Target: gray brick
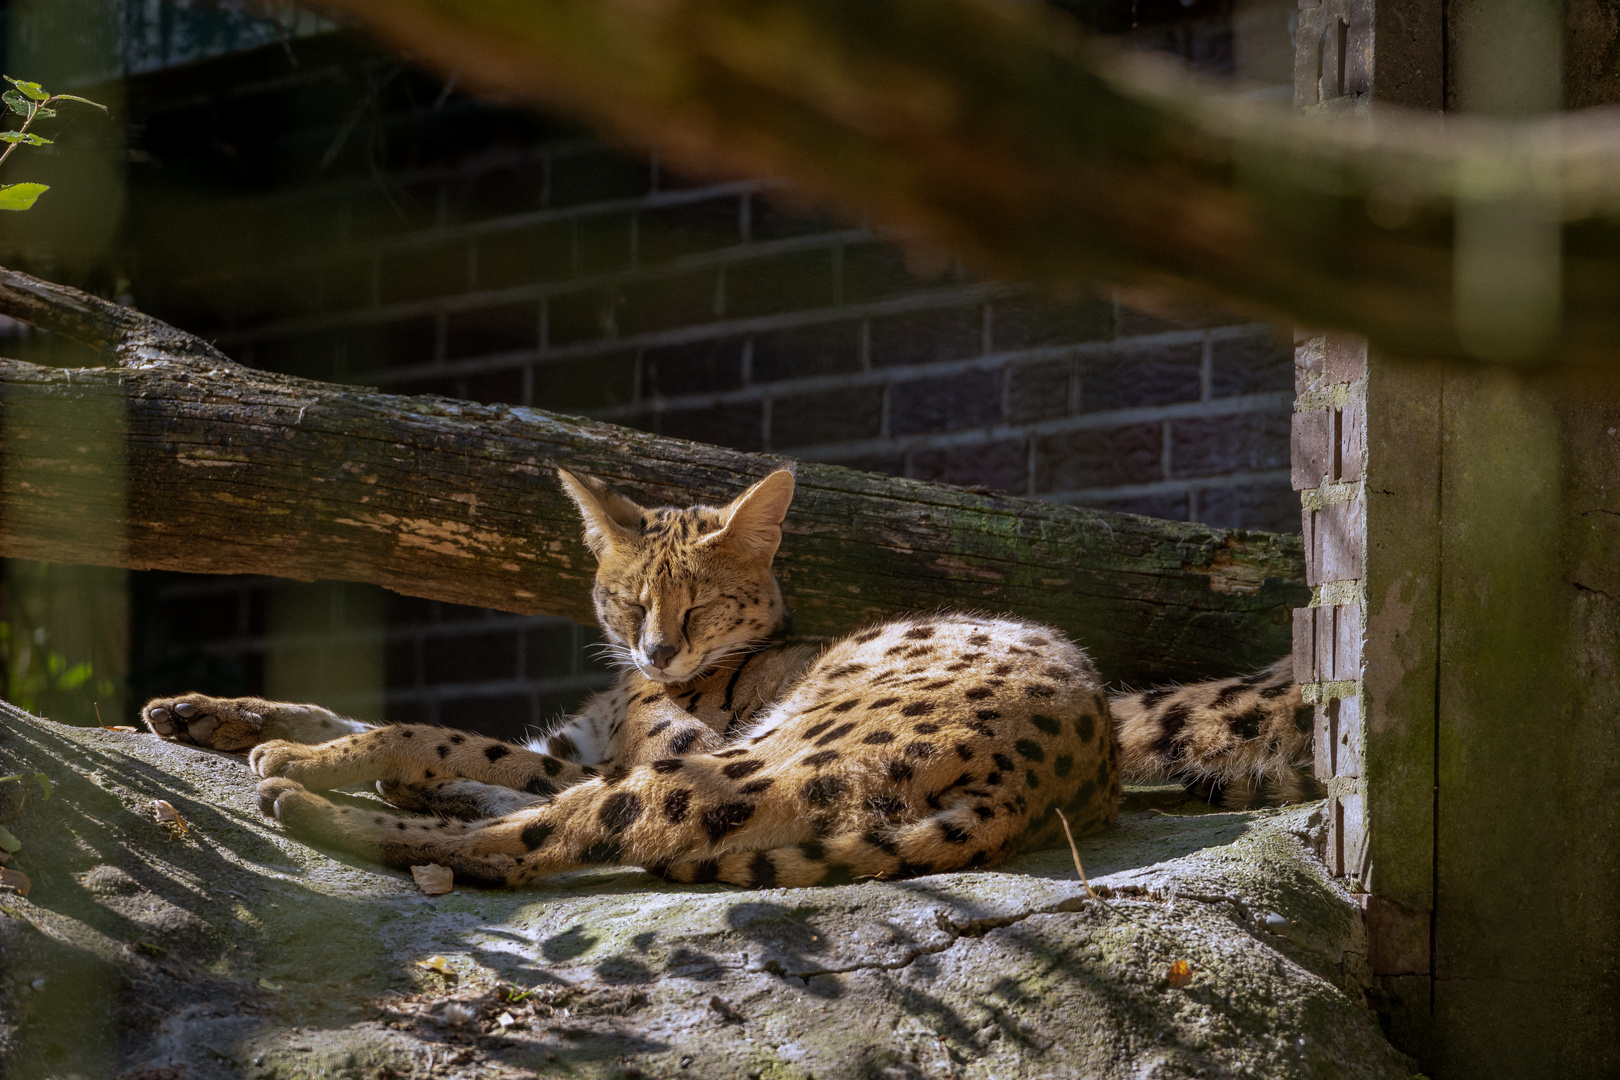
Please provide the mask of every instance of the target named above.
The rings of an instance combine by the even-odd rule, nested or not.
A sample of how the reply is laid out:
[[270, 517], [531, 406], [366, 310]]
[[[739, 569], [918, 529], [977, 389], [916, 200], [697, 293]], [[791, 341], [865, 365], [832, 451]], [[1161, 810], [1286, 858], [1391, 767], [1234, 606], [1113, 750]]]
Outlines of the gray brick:
[[1000, 371], [967, 372], [943, 377], [906, 380], [891, 385], [890, 431], [893, 436], [985, 426], [996, 422], [1000, 417]]
[[552, 346], [561, 346], [599, 339], [607, 335], [614, 325], [613, 296], [612, 290], [597, 288], [553, 296], [547, 300], [547, 343]]
[[1162, 429], [1159, 423], [1150, 422], [1105, 429], [1082, 430], [1041, 437], [1036, 442], [1036, 491], [1041, 493], [1151, 482], [1161, 479]]
[[823, 249], [789, 254], [732, 265], [727, 268], [725, 307], [728, 317], [746, 318], [794, 310], [814, 309], [830, 306], [834, 301], [831, 251]]
[[651, 169], [648, 161], [597, 148], [588, 148], [577, 151], [554, 154], [550, 163], [550, 206], [560, 208], [614, 199], [638, 197], [649, 193], [651, 186]]
[[1195, 401], [1201, 396], [1202, 343], [1190, 344], [1123, 347], [1098, 355], [1082, 358], [1080, 370], [1080, 399], [1082, 412]]
[[875, 438], [880, 434], [883, 391], [880, 386], [863, 386], [778, 397], [772, 401], [772, 446], [779, 449]]
[[1246, 413], [1219, 417], [1176, 419], [1171, 424], [1171, 475], [1178, 477], [1218, 476], [1235, 472], [1287, 468], [1289, 464], [1290, 426], [1288, 413]]
[[740, 225], [740, 197], [726, 196], [709, 200], [641, 210], [638, 228], [638, 252], [642, 265], [654, 265], [671, 259], [738, 244], [741, 240]]
[[627, 283], [619, 287], [615, 318], [621, 333], [628, 335], [702, 324], [715, 320], [716, 274], [712, 269]]
[[757, 335], [753, 338], [752, 357], [752, 380], [760, 382], [848, 373], [860, 369], [861, 326], [857, 321], [804, 327]]
[[1071, 384], [1076, 366], [1073, 360], [1066, 360], [1026, 363], [1009, 366], [1006, 373], [1008, 382], [1007, 421], [1012, 422], [1024, 422], [1064, 416], [1069, 410]]
[[992, 335], [994, 352], [1063, 343], [1104, 340], [1113, 334], [1113, 305], [1109, 301], [1093, 299], [1066, 303], [1060, 303], [1040, 295], [1022, 295], [992, 302]]
[[975, 445], [922, 449], [911, 452], [907, 475], [915, 479], [951, 484], [967, 487], [977, 486], [1008, 493], [1022, 495], [1027, 489], [1028, 461], [1027, 444], [1022, 438]]
[[458, 396], [469, 400], [487, 404], [502, 403], [516, 405], [523, 405], [523, 373], [519, 368], [499, 371], [468, 375], [463, 380]]
[[505, 680], [519, 677], [518, 653], [519, 639], [514, 631], [494, 631], [486, 633], [433, 635], [423, 639], [422, 669], [425, 682], [435, 685], [473, 683], [492, 680]]
[[1211, 342], [1211, 392], [1214, 397], [1278, 391], [1294, 390], [1293, 349], [1291, 344], [1278, 344], [1268, 332], [1255, 335]]
[[517, 740], [523, 738], [526, 728], [534, 722], [533, 705], [528, 694], [508, 695], [452, 699], [439, 702], [439, 716], [442, 724], [456, 729], [469, 731], [505, 740]]
[[552, 222], [503, 231], [478, 237], [476, 241], [476, 280], [478, 288], [498, 288], [565, 279], [573, 273], [573, 222]]
[[345, 334], [349, 372], [354, 373], [429, 363], [436, 358], [437, 321], [435, 316], [425, 315], [385, 323], [352, 327]]
[[931, 310], [873, 319], [870, 324], [871, 361], [875, 368], [945, 361], [976, 356], [982, 352], [982, 312], [978, 306], [967, 308]]
[[361, 257], [351, 257], [325, 261], [309, 268], [287, 283], [295, 290], [297, 304], [305, 310], [327, 313], [369, 306], [371, 299], [371, 270], [369, 260]]
[[332, 379], [343, 339], [341, 331], [323, 331], [265, 340], [254, 344], [252, 352], [252, 366], [278, 373], [318, 379]]
[[581, 273], [594, 275], [618, 272], [630, 268], [634, 261], [634, 215], [628, 212], [585, 217], [576, 222], [578, 261], [578, 268]]
[[525, 676], [532, 679], [567, 677], [573, 671], [575, 660], [574, 631], [571, 625], [559, 623], [532, 628], [526, 632], [525, 657]]
[[543, 161], [531, 160], [508, 163], [480, 170], [472, 174], [454, 188], [448, 204], [452, 216], [462, 219], [474, 219], [519, 214], [543, 208], [546, 183], [546, 166]]
[[562, 411], [590, 410], [625, 404], [633, 399], [637, 358], [634, 353], [615, 353], [579, 359], [543, 362], [533, 367], [533, 404], [539, 408]]
[[539, 318], [538, 303], [529, 303], [457, 312], [448, 315], [446, 333], [446, 358], [453, 359], [516, 351], [537, 349], [539, 342]]
[[1201, 328], [1231, 324], [1238, 321], [1231, 313], [1198, 301], [1180, 299], [1172, 300], [1168, 296], [1159, 298], [1162, 302], [1151, 312], [1133, 308], [1125, 304], [1119, 305], [1117, 332], [1120, 337], [1163, 333], [1169, 331]]
[[469, 247], [464, 240], [385, 254], [379, 257], [377, 273], [379, 299], [384, 303], [417, 300], [466, 292], [469, 287]]
[[398, 235], [433, 227], [438, 218], [439, 181], [430, 180], [401, 185], [392, 183], [384, 189], [374, 189], [351, 198], [349, 205], [349, 235], [351, 239], [363, 241]]
[[831, 218], [812, 212], [797, 209], [769, 196], [757, 194], [750, 195], [750, 238], [756, 242], [791, 238], [837, 231], [845, 227]]
[[1295, 533], [1300, 530], [1301, 510], [1299, 496], [1285, 483], [1208, 488], [1199, 491], [1197, 520], [1219, 528], [1259, 529], [1276, 532]]
[[873, 243], [846, 245], [843, 254], [843, 293], [845, 302], [868, 302], [919, 290], [925, 285], [907, 269], [902, 252], [891, 243]]
[[385, 685], [389, 688], [407, 688], [417, 686], [420, 676], [420, 668], [417, 639], [413, 637], [392, 640], [387, 643], [385, 650]]
[[718, 405], [700, 409], [665, 411], [658, 420], [658, 432], [663, 435], [748, 451], [763, 450], [763, 429], [762, 406], [758, 401]]
[[1089, 508], [1134, 514], [1168, 520], [1188, 520], [1188, 497], [1184, 494], [1157, 494], [1115, 498], [1102, 497], [1089, 499], [1079, 504]]
[[732, 389], [741, 385], [743, 342], [737, 339], [717, 339], [647, 350], [643, 357], [644, 373], [643, 392], [649, 395], [675, 396], [685, 394], [710, 393]]

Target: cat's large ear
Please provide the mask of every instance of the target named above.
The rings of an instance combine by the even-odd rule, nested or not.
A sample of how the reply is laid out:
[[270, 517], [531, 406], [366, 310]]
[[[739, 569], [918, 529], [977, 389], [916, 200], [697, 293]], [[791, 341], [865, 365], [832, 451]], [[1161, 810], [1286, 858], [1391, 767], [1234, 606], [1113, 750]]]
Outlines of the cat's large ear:
[[560, 468], [557, 472], [564, 490], [577, 506], [584, 525], [584, 538], [589, 549], [599, 558], [613, 547], [629, 543], [639, 526], [644, 510], [636, 503], [608, 488], [598, 480], [587, 475], [576, 475]]
[[724, 509], [725, 525], [714, 538], [715, 542], [729, 543], [752, 555], [768, 559], [773, 558], [782, 538], [781, 526], [792, 499], [795, 485], [793, 473], [787, 470], [778, 470], [756, 483]]

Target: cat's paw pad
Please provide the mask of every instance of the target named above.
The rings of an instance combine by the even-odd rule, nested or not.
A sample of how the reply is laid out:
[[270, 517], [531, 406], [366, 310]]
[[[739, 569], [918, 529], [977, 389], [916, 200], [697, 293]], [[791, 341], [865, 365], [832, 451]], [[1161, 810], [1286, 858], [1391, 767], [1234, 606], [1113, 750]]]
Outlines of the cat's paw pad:
[[250, 699], [223, 699], [193, 693], [172, 697], [153, 698], [143, 707], [141, 716], [151, 731], [162, 738], [222, 751], [238, 753], [248, 750], [263, 741], [264, 717], [250, 706]]

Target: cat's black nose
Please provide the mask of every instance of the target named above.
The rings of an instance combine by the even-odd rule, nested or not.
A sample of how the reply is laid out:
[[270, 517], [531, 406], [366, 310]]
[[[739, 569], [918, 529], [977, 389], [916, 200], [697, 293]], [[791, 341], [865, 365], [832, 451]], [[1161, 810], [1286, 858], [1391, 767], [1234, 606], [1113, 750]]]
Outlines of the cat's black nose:
[[649, 656], [654, 667], [660, 670], [665, 670], [678, 651], [673, 645], [661, 645], [653, 648]]

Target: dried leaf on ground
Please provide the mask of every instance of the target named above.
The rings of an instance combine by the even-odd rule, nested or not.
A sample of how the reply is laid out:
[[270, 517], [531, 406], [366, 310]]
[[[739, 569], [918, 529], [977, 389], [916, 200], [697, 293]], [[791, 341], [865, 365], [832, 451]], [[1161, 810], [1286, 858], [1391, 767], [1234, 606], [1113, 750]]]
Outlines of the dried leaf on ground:
[[1187, 960], [1179, 959], [1172, 963], [1166, 973], [1165, 977], [1172, 988], [1182, 989], [1191, 984], [1193, 971]]
[[151, 801], [151, 807], [156, 821], [174, 834], [185, 834], [189, 829], [189, 824], [175, 807], [166, 800], [156, 799]]
[[411, 872], [418, 886], [423, 893], [430, 896], [442, 895], [453, 890], [453, 872], [448, 868], [434, 863], [420, 866], [411, 866]]
[[16, 892], [26, 898], [31, 890], [31, 881], [28, 876], [21, 871], [9, 868], [0, 868], [0, 890]]
[[418, 966], [435, 972], [449, 978], [457, 978], [457, 973], [443, 956], [435, 955], [418, 962]]

